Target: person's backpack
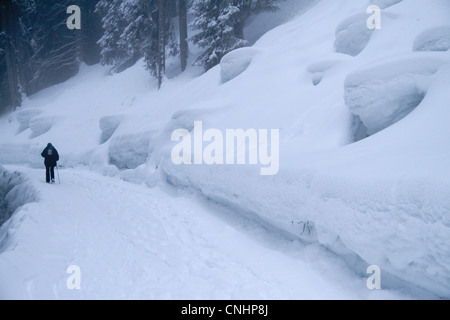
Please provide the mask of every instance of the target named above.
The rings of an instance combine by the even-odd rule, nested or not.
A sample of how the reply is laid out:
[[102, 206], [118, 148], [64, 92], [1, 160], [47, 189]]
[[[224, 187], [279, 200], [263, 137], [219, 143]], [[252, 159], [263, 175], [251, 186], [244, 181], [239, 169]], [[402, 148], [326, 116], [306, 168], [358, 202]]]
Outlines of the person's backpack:
[[50, 156], [54, 155], [53, 154], [53, 149], [51, 148], [50, 147], [47, 151], [47, 155]]

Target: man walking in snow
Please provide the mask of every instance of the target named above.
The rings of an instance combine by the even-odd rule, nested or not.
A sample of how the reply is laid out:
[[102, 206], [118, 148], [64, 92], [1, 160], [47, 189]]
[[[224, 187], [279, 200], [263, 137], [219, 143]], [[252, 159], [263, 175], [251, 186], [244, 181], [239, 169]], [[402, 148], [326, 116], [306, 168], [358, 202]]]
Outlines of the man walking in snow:
[[45, 158], [45, 162], [44, 163], [46, 167], [46, 182], [49, 183], [54, 183], [55, 181], [54, 169], [57, 165], [57, 161], [59, 161], [59, 155], [57, 151], [50, 142], [47, 146], [40, 155]]

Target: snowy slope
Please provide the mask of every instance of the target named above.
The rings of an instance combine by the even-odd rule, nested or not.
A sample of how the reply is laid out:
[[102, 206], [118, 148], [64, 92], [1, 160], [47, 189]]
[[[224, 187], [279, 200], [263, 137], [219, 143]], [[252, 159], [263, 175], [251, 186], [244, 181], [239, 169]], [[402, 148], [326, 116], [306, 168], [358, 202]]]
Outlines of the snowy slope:
[[[337, 254], [357, 276], [364, 277], [367, 265], [379, 265], [383, 273], [383, 288], [406, 289], [413, 297], [450, 297], [450, 182], [448, 138], [450, 61], [448, 34], [450, 3], [445, 0], [372, 1], [383, 8], [381, 30], [368, 31], [365, 25], [366, 9], [373, 2], [356, 0], [330, 1], [319, 1], [304, 13], [267, 33], [250, 48], [241, 49], [224, 58], [221, 65], [198, 77], [199, 70], [192, 66], [187, 73], [166, 81], [160, 92], [140, 63], [120, 74], [110, 76], [105, 66], [83, 67], [75, 78], [30, 97], [18, 111], [0, 119], [0, 163], [41, 166], [40, 151], [50, 140], [62, 155], [61, 165], [68, 167], [83, 164], [105, 175], [157, 188], [168, 185], [198, 194], [223, 208], [288, 239], [301, 239]], [[203, 129], [280, 129], [280, 170], [276, 176], [261, 176], [258, 165], [174, 165], [171, 159], [171, 134], [176, 128], [192, 129], [195, 121], [203, 121]], [[93, 212], [103, 211], [103, 203], [86, 209]], [[310, 234], [302, 233], [305, 223], [313, 228]], [[299, 297], [294, 295], [261, 296], [270, 298]], [[175, 209], [188, 211], [190, 207], [180, 203]], [[34, 228], [19, 224], [18, 229]], [[198, 232], [214, 227], [212, 223]], [[203, 291], [198, 295], [209, 296]]]

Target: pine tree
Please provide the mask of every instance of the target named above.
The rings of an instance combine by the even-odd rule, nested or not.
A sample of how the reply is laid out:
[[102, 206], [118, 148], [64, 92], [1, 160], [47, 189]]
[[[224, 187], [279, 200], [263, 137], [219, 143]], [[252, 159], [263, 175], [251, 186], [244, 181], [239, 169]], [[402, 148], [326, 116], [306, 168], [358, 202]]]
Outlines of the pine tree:
[[96, 17], [92, 15], [93, 7], [98, 0], [79, 0], [75, 2], [81, 7], [84, 20], [82, 30], [68, 30], [66, 23], [69, 16], [66, 10], [74, 2], [69, 0], [8, 0], [1, 3], [1, 7], [0, 64], [0, 70], [6, 70], [0, 74], [0, 107], [7, 105], [14, 108], [20, 105], [21, 95], [25, 94], [29, 96], [47, 87], [64, 81], [76, 74], [81, 61], [89, 61], [89, 65], [99, 62], [97, 43], [98, 27], [95, 27]]
[[14, 109], [19, 106], [21, 102], [20, 85], [18, 74], [17, 46], [19, 42], [18, 39], [19, 37], [17, 32], [18, 22], [18, 18], [20, 11], [18, 7], [10, 0], [0, 3], [0, 64], [0, 69], [4, 70], [0, 79], [2, 100], [1, 99], [0, 112], [7, 108]]
[[102, 22], [103, 34], [99, 41], [101, 49], [101, 60], [102, 64], [112, 65], [115, 72], [120, 72], [134, 64], [142, 55], [142, 39], [139, 32], [149, 32], [152, 28], [152, 19], [148, 12], [144, 11], [139, 0], [126, 1], [116, 0], [101, 0], [97, 5], [96, 11], [102, 16]]
[[251, 15], [264, 11], [276, 10], [278, 0], [194, 0], [192, 8], [192, 13], [195, 17], [192, 25], [200, 32], [192, 37], [193, 42], [205, 50], [198, 58], [197, 63], [201, 64], [207, 70], [218, 64], [224, 55], [236, 49], [247, 45], [248, 43], [244, 38], [244, 29], [245, 23]]
[[[21, 65], [25, 67], [29, 78], [22, 82], [27, 95], [33, 94], [47, 87], [64, 81], [77, 74], [80, 63], [84, 59], [87, 48], [91, 46], [85, 39], [85, 35], [94, 31], [85, 28], [86, 29], [76, 30], [70, 30], [66, 24], [68, 17], [67, 8], [74, 3], [70, 0], [41, 0], [34, 5], [30, 10], [24, 10], [20, 19], [20, 27], [22, 38], [22, 46], [19, 51], [23, 54]], [[87, 11], [83, 6], [84, 0], [78, 3], [82, 9], [82, 17]], [[34, 0], [27, 0], [31, 2]]]
[[103, 34], [99, 41], [101, 49], [101, 62], [104, 64], [112, 65], [115, 72], [120, 72], [131, 66], [143, 57], [146, 63], [146, 67], [152, 75], [162, 79], [163, 75], [163, 63], [166, 53], [174, 55], [177, 51], [172, 22], [168, 19], [164, 19], [160, 20], [160, 6], [162, 6], [164, 15], [167, 13], [168, 7], [164, 2], [160, 4], [160, 0], [100, 0], [97, 6], [96, 12], [102, 17], [102, 22]]

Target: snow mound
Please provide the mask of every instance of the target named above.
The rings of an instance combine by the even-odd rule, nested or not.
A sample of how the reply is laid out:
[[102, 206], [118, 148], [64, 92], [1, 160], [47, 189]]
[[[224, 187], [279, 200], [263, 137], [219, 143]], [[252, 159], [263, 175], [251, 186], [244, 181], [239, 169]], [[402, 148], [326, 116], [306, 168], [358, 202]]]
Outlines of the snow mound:
[[345, 102], [355, 116], [359, 117], [366, 128], [369, 135], [372, 135], [386, 128], [402, 119], [421, 103], [425, 96], [428, 88], [428, 84], [431, 78], [446, 61], [446, 59], [440, 59], [436, 57], [428, 56], [411, 56], [404, 59], [393, 61], [357, 71], [349, 75], [345, 81]]
[[112, 136], [119, 126], [124, 117], [120, 115], [115, 115], [117, 116], [106, 116], [100, 119], [99, 124], [100, 128], [102, 132], [100, 142], [100, 144], [102, 144], [109, 140]]
[[42, 111], [38, 109], [32, 108], [28, 108], [17, 112], [16, 117], [17, 121], [19, 122], [19, 126], [18, 133], [20, 133], [30, 128], [30, 121], [34, 118], [41, 114]]
[[32, 132], [30, 139], [38, 137], [50, 131], [55, 121], [54, 118], [42, 117], [33, 117], [29, 122], [29, 127]]
[[252, 60], [260, 51], [257, 49], [251, 47], [249, 48], [241, 48], [233, 51], [229, 53], [223, 57], [220, 63], [221, 73], [221, 82], [225, 83], [233, 79], [239, 75], [247, 69], [250, 64]]
[[365, 13], [361, 13], [352, 16], [346, 19], [339, 24], [336, 30], [336, 38], [334, 44], [336, 52], [346, 54], [352, 56], [357, 56], [365, 49], [368, 44], [373, 33], [373, 31], [367, 27], [367, 23], [368, 15]]
[[[12, 215], [17, 209], [27, 203], [36, 201], [37, 199], [35, 192], [26, 182], [22, 175], [17, 172], [10, 173], [0, 166], [0, 226], [4, 224]], [[2, 242], [3, 236], [0, 228], [0, 252], [2, 248], [1, 244]]]
[[109, 148], [109, 160], [110, 164], [115, 166], [119, 169], [134, 169], [146, 162], [149, 154], [149, 147], [151, 134], [148, 132], [143, 132], [141, 133], [127, 134], [114, 137], [111, 141]]
[[415, 51], [446, 51], [450, 49], [450, 26], [439, 27], [430, 29], [423, 32], [417, 36], [414, 42], [413, 49]]

